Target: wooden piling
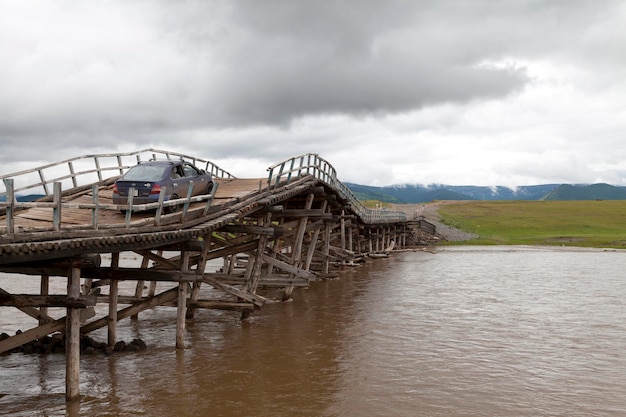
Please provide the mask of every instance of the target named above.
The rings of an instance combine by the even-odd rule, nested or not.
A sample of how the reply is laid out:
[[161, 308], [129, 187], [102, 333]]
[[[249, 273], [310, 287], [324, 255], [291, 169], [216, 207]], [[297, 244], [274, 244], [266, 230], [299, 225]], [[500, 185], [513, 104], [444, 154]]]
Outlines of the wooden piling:
[[[180, 282], [178, 285], [177, 314], [176, 339], [176, 349], [184, 349], [184, 344], [185, 320], [187, 305], [186, 305], [188, 282]], [[183, 251], [181, 255], [181, 264], [180, 268], [181, 272], [187, 272], [189, 265], [189, 252]]]
[[[108, 338], [107, 340], [110, 347], [116, 346], [117, 338], [117, 316], [118, 294], [118, 280], [112, 280], [109, 285], [109, 297], [108, 320], [108, 333], [107, 331]], [[119, 253], [114, 253], [112, 256], [111, 267], [113, 271], [119, 268]]]
[[[76, 308], [67, 308], [66, 330], [65, 335], [66, 357], [66, 401], [74, 401], [79, 399], [80, 393], [79, 382], [80, 384], [80, 372], [79, 368], [80, 360], [80, 309]], [[67, 292], [68, 297], [78, 299], [80, 296], [80, 268], [73, 265], [69, 269], [68, 275]]]
[[[49, 274], [42, 274], [40, 281], [40, 295], [44, 296], [49, 294]], [[42, 316], [38, 320], [40, 326], [44, 324], [48, 321], [42, 318], [47, 315], [49, 309], [45, 306], [42, 306], [39, 310]]]

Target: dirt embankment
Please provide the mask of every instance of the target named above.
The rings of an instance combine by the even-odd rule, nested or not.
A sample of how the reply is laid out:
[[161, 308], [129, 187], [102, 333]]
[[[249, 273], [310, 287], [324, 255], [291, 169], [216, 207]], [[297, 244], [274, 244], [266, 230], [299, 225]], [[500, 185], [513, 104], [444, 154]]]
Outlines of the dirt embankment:
[[407, 216], [407, 219], [416, 219], [423, 218], [436, 226], [437, 235], [448, 241], [462, 241], [474, 239], [477, 235], [460, 230], [442, 223], [438, 210], [444, 205], [452, 203], [458, 203], [458, 201], [446, 201], [442, 200], [428, 203], [410, 204], [391, 204], [390, 210], [404, 211]]

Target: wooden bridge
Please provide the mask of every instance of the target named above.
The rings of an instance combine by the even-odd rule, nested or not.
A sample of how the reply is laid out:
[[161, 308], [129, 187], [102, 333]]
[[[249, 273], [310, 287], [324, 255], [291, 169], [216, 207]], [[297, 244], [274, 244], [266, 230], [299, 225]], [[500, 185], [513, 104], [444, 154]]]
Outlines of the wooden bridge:
[[[334, 276], [356, 261], [405, 245], [407, 233], [405, 213], [367, 209], [337, 177], [335, 170], [328, 162], [314, 154], [296, 156], [268, 168], [268, 175], [262, 178], [239, 179], [207, 160], [157, 149], [147, 149], [131, 153], [87, 155], [3, 176], [0, 191], [0, 271], [40, 280], [40, 292], [36, 294], [13, 294], [0, 287], [0, 306], [18, 309], [33, 318], [33, 328], [0, 340], [0, 354], [51, 334], [63, 334], [65, 339], [66, 364], [66, 400], [71, 401], [79, 397], [80, 336], [100, 328], [108, 327], [108, 346], [115, 346], [117, 321], [130, 317], [136, 318], [142, 311], [159, 306], [171, 306], [176, 309], [176, 349], [184, 348], [185, 322], [192, 319], [196, 310], [207, 308], [240, 311], [243, 319], [268, 302], [281, 301], [267, 297], [266, 289], [280, 289], [282, 299], [288, 299], [296, 287], [308, 286], [310, 282]], [[211, 194], [164, 202], [163, 196], [152, 205], [113, 204], [111, 199], [113, 183], [126, 169], [138, 162], [152, 159], [183, 159], [211, 172], [216, 182]], [[67, 277], [67, 293], [49, 294], [49, 279], [54, 276]], [[139, 255], [136, 265], [120, 265], [120, 252], [132, 252]], [[120, 294], [119, 281], [137, 281], [133, 294]], [[57, 318], [47, 314], [50, 307], [66, 307], [66, 316]], [[221, 259], [219, 270], [208, 271], [207, 262]], [[176, 204], [182, 208], [167, 215], [166, 206]], [[38, 195], [36, 201], [21, 201], [23, 195]], [[99, 316], [94, 306], [109, 305]]]

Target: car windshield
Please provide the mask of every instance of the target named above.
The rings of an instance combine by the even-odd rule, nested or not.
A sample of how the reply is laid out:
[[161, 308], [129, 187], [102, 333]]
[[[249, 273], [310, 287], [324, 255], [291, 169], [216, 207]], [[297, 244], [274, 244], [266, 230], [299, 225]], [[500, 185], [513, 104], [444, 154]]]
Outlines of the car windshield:
[[124, 175], [123, 179], [131, 181], [136, 180], [155, 181], [160, 180], [163, 176], [164, 170], [164, 166], [144, 165], [138, 165], [133, 167]]

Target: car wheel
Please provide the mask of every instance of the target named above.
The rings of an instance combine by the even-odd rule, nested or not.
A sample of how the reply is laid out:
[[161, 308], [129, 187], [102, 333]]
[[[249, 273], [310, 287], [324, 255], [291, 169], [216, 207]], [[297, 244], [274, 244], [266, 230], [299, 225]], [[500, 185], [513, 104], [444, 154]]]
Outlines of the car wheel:
[[[180, 204], [175, 204], [177, 205], [167, 206], [165, 209], [166, 214], [169, 214], [177, 212], [180, 208]], [[179, 198], [176, 194], [172, 194], [169, 199], [170, 200], [174, 200]]]
[[209, 182], [207, 186], [206, 193], [207, 194], [211, 194], [211, 191], [212, 193], [214, 187], [214, 183], [213, 182]]

